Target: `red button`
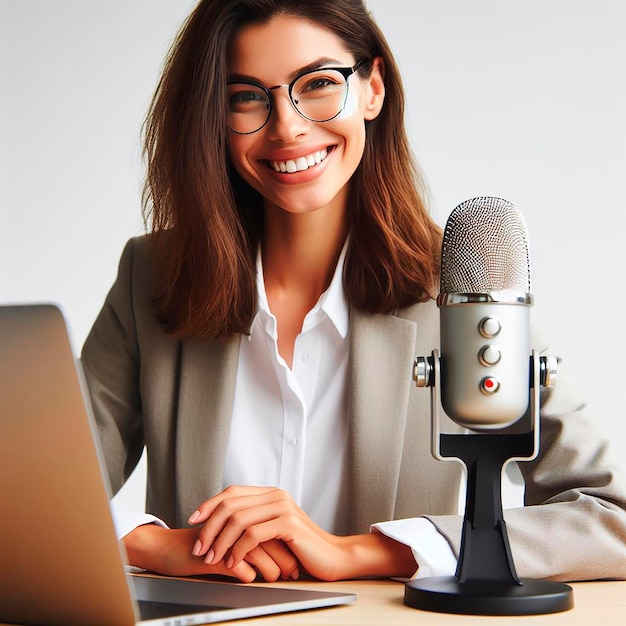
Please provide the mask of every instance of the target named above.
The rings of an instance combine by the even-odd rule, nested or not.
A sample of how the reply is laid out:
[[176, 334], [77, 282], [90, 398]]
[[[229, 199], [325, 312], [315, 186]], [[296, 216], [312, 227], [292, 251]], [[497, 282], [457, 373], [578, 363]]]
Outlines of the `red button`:
[[500, 382], [494, 377], [490, 376], [482, 379], [480, 385], [481, 391], [486, 394], [492, 394], [496, 392], [499, 388]]

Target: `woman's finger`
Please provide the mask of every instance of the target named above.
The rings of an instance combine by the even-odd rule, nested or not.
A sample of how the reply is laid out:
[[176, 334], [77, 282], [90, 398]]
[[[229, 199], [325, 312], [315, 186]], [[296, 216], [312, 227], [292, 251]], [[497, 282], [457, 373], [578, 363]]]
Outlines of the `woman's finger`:
[[285, 580], [296, 580], [299, 576], [299, 562], [291, 551], [283, 541], [273, 539], [262, 543], [259, 547], [264, 550], [278, 567], [280, 571], [280, 577]]
[[250, 493], [222, 499], [214, 506], [211, 514], [198, 533], [198, 539], [193, 548], [193, 556], [205, 556], [205, 562], [214, 563], [221, 559], [226, 551], [248, 526], [267, 520], [282, 514], [287, 507], [296, 507], [291, 498], [282, 490], [274, 489], [269, 491], [254, 491]]
[[324, 580], [336, 580], [346, 559], [350, 559], [352, 550], [349, 538], [336, 537], [323, 530], [309, 519], [294, 515], [277, 518], [253, 526], [247, 529], [235, 543], [230, 551], [226, 564], [234, 566], [247, 560], [247, 554], [273, 537], [282, 540], [298, 561], [300, 572], [305, 571], [315, 577]]
[[[273, 539], [283, 539], [282, 533], [282, 527], [288, 525], [289, 518], [297, 518], [301, 517], [297, 506], [286, 500], [280, 500], [241, 509], [229, 515], [216, 537], [211, 530], [206, 536], [212, 537], [210, 547], [205, 557], [205, 562], [211, 564], [219, 562], [224, 556], [244, 534], [249, 537], [249, 541], [256, 541], [255, 545], [250, 545], [250, 549], [263, 542]], [[277, 534], [271, 535], [265, 534], [257, 540], [257, 527], [262, 524], [279, 519], [283, 522], [272, 527]], [[222, 526], [221, 520], [217, 526]], [[209, 520], [208, 525], [213, 521]]]
[[266, 493], [276, 489], [273, 487], [265, 487], [245, 486], [231, 485], [219, 493], [200, 504], [196, 510], [192, 513], [188, 519], [188, 524], [195, 525], [204, 523], [211, 515], [219, 504], [225, 500], [235, 498]]
[[[224, 558], [227, 566], [233, 566], [248, 559], [248, 555], [260, 545], [268, 544], [272, 541], [280, 541], [284, 543], [283, 539], [278, 537], [284, 536], [285, 530], [284, 522], [277, 518], [267, 521], [259, 523], [247, 529], [233, 545], [229, 552], [229, 557]], [[286, 537], [287, 541], [290, 538]]]
[[[281, 568], [278, 564], [267, 551], [264, 546], [258, 546], [247, 553], [245, 562], [252, 566], [266, 582], [274, 582], [283, 576]], [[227, 558], [226, 564], [228, 568], [229, 563]]]

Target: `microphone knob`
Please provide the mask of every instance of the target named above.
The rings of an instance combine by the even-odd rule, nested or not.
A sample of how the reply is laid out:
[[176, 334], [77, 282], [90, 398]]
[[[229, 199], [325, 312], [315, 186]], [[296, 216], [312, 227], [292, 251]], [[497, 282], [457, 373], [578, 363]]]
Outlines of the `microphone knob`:
[[482, 364], [486, 366], [492, 366], [496, 364], [500, 361], [501, 357], [501, 352], [496, 346], [488, 345], [483, 347], [480, 351], [479, 355], [479, 359]]
[[550, 356], [541, 356], [539, 360], [539, 373], [541, 386], [546, 387], [551, 387], [555, 385], [557, 380], [558, 360], [556, 357]]
[[499, 320], [495, 317], [491, 316], [487, 316], [482, 319], [479, 323], [478, 328], [481, 335], [486, 338], [490, 338], [495, 337], [499, 333], [501, 329], [501, 325]]
[[413, 377], [417, 387], [423, 388], [432, 386], [434, 383], [434, 369], [432, 361], [432, 357], [420, 357], [415, 357]]

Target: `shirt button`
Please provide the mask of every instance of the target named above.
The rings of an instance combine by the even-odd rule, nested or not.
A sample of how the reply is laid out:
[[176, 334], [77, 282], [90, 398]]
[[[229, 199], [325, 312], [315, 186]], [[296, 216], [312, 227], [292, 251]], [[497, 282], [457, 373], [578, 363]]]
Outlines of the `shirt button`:
[[296, 447], [297, 446], [299, 441], [297, 437], [292, 437], [290, 440], [291, 445], [294, 447]]
[[305, 363], [310, 361], [311, 357], [310, 353], [306, 352], [308, 353], [303, 353], [301, 357], [302, 361], [305, 362]]

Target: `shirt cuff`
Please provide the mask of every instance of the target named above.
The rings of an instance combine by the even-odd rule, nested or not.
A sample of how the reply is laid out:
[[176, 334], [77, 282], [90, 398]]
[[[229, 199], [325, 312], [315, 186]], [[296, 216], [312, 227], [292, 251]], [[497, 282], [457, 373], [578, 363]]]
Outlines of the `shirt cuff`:
[[457, 559], [447, 539], [442, 535], [431, 521], [422, 517], [383, 522], [374, 524], [370, 528], [371, 532], [379, 532], [393, 539], [410, 547], [419, 567], [410, 580], [436, 576], [452, 576], [456, 573]]
[[142, 525], [153, 523], [168, 529], [168, 525], [153, 515], [122, 508], [117, 505], [112, 501], [110, 507], [118, 541], [120, 540], [133, 530]]

